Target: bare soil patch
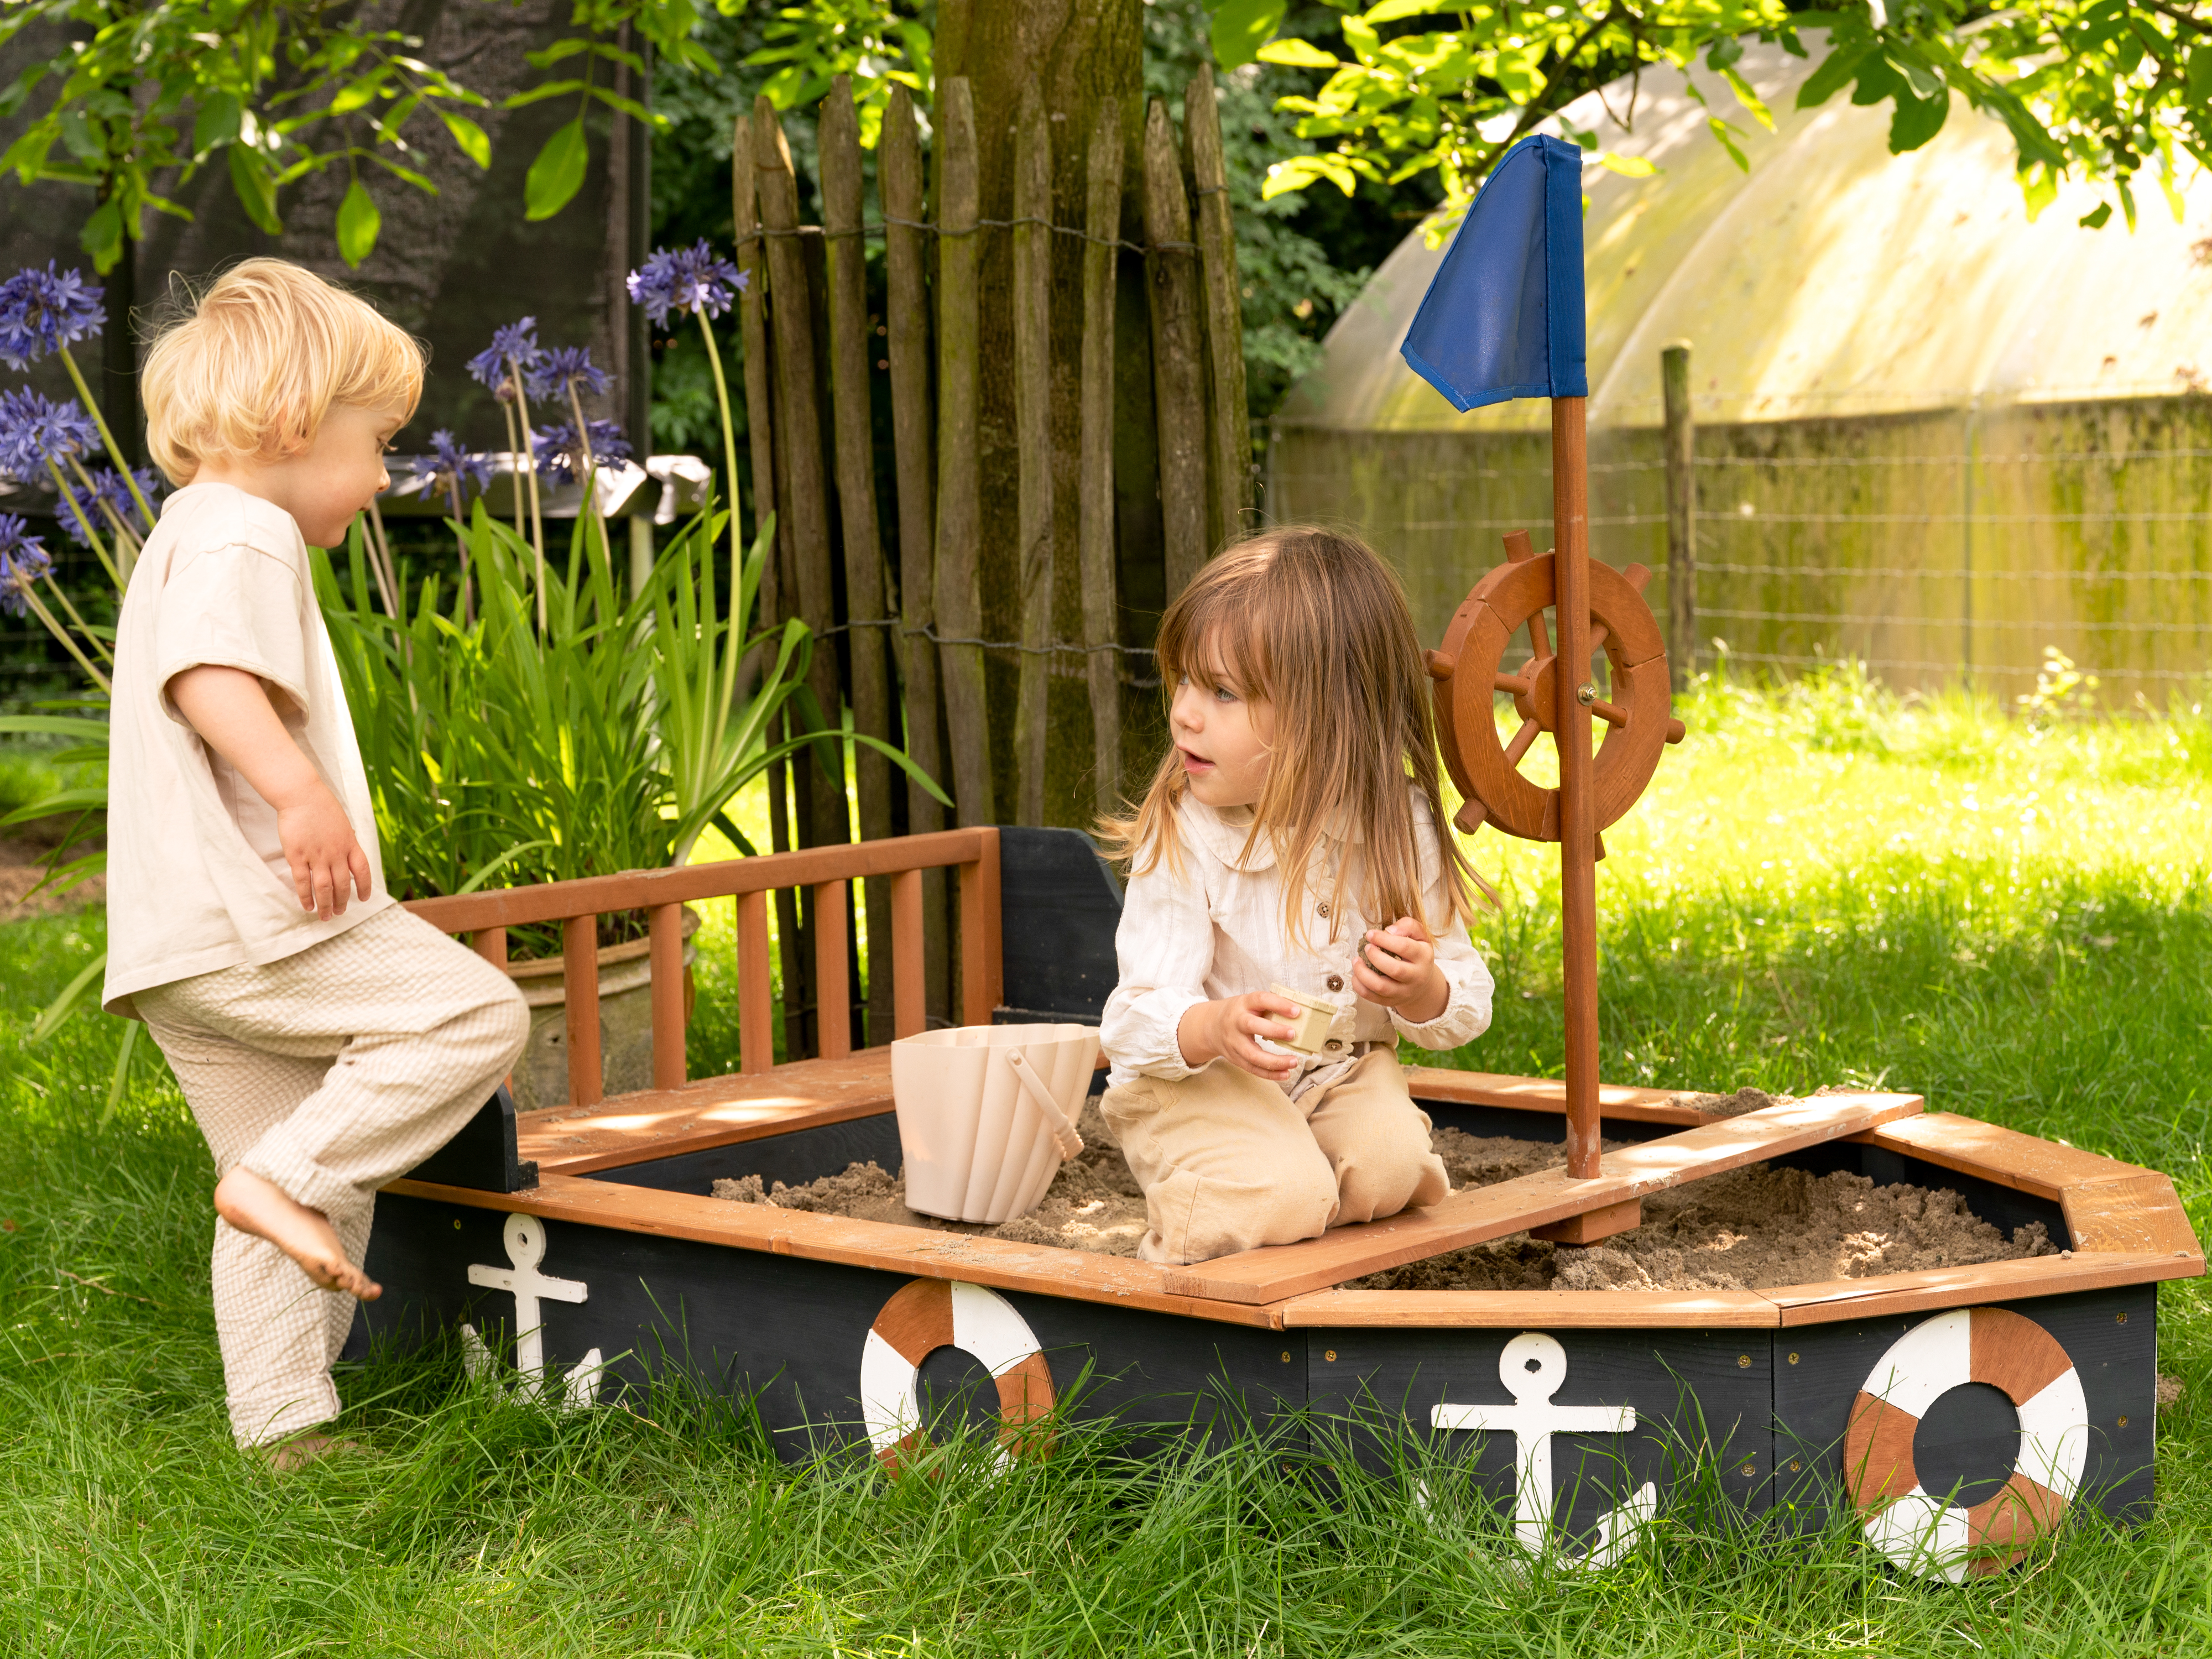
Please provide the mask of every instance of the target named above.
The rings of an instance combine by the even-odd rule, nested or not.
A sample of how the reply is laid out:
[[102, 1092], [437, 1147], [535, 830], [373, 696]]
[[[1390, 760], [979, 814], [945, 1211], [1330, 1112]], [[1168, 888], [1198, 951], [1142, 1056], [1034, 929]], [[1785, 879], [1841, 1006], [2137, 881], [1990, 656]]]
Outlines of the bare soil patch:
[[[45, 865], [52, 849], [52, 842], [36, 838], [34, 825], [31, 835], [0, 836], [0, 923], [65, 912], [105, 903], [105, 877], [95, 876], [63, 892], [51, 888], [31, 896], [45, 877]], [[89, 852], [97, 842], [80, 842], [71, 849], [71, 857]]]
[[[1589, 1248], [1560, 1247], [1522, 1234], [1352, 1280], [1349, 1288], [1515, 1290], [1593, 1289], [1741, 1290], [1980, 1263], [2057, 1253], [2041, 1223], [2026, 1224], [2009, 1237], [1973, 1215], [1955, 1191], [1902, 1184], [1884, 1187], [1844, 1171], [1823, 1176], [1759, 1164], [1647, 1198], [1643, 1227]], [[714, 1183], [716, 1198], [1131, 1257], [1146, 1230], [1145, 1201], [1093, 1100], [1079, 1121], [1086, 1150], [1064, 1166], [1036, 1212], [995, 1227], [947, 1222], [907, 1208], [902, 1181], [871, 1161], [797, 1188], [779, 1182], [768, 1190], [758, 1176]], [[1562, 1164], [1561, 1146], [1442, 1128], [1433, 1140], [1456, 1188], [1491, 1184]], [[1732, 1097], [1693, 1097], [1708, 1109], [1721, 1101], [1739, 1113], [1772, 1103], [1747, 1090]]]

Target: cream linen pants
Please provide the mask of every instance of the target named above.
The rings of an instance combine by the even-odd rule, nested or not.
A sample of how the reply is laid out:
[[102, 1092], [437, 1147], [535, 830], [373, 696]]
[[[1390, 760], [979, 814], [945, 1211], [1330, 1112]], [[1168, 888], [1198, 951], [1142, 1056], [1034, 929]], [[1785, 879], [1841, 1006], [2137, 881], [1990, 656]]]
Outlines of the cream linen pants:
[[1149, 1226], [1138, 1254], [1164, 1264], [1200, 1261], [1249, 1249], [1316, 1237], [1332, 1224], [1368, 1221], [1436, 1202], [1449, 1190], [1448, 1172], [1431, 1148], [1431, 1121], [1412, 1101], [1402, 1066], [1387, 1047], [1362, 1056], [1341, 1078], [1291, 1100], [1279, 1087], [1218, 1060], [1185, 1079], [1144, 1078], [1106, 1091], [1101, 1108], [1146, 1197]]
[[[441, 1146], [483, 1106], [519, 1055], [529, 1027], [524, 999], [504, 975], [396, 904], [299, 954], [262, 966], [240, 965], [137, 993], [134, 1001], [172, 1066], [222, 1176], [240, 1164], [331, 1220], [349, 1259], [361, 1263], [369, 1238], [375, 1190]], [[271, 1443], [336, 1416], [340, 1406], [330, 1370], [351, 1328], [354, 1298], [320, 1290], [278, 1249], [217, 1218], [212, 1258], [213, 1299], [234, 1433], [240, 1447]]]

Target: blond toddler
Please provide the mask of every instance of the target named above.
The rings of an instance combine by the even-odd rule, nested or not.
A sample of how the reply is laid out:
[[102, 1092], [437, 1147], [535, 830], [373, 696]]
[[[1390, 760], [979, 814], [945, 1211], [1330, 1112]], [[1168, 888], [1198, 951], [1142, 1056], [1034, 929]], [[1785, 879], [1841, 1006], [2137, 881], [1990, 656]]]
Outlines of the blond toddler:
[[[1488, 1027], [1493, 982], [1467, 936], [1468, 866], [1443, 823], [1429, 684], [1403, 591], [1383, 562], [1357, 539], [1316, 527], [1274, 527], [1214, 560], [1164, 615], [1156, 651], [1170, 701], [1171, 744], [1135, 814], [1102, 824], [1102, 836], [1130, 869], [1116, 944], [1121, 981], [1103, 1009], [1101, 1043], [1112, 1065], [1102, 1109], [1147, 1198], [1144, 1258], [1176, 1264], [1316, 1237], [1331, 1225], [1378, 1218], [1442, 1199], [1449, 1183], [1395, 1054], [1398, 1037], [1440, 1049], [1468, 1042]], [[1279, 1048], [1299, 1011], [1273, 984], [1335, 1006], [1322, 1050], [1310, 1057]]]
[[225, 272], [154, 343], [143, 374], [149, 450], [176, 489], [133, 570], [118, 621], [111, 726], [106, 1010], [144, 1021], [172, 1066], [217, 1166], [212, 1288], [233, 1431], [240, 1447], [266, 1447], [287, 1468], [328, 1447], [312, 1430], [340, 1409], [331, 1370], [361, 1299], [380, 1293], [362, 1269], [376, 1188], [441, 1146], [483, 1104], [518, 1055], [528, 1024], [523, 999], [503, 975], [395, 904], [383, 882], [369, 790], [312, 580], [307, 547], [334, 545], [387, 479], [381, 455], [420, 399], [422, 349], [366, 303], [294, 265], [264, 258]]

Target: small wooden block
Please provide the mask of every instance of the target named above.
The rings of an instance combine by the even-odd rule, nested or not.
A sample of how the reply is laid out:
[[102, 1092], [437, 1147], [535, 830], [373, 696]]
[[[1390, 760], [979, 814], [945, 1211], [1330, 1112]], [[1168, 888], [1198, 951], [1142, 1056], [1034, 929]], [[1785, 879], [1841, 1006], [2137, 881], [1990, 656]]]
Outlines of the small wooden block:
[[1595, 1243], [1605, 1238], [1639, 1227], [1642, 1220], [1640, 1199], [1633, 1199], [1572, 1216], [1564, 1220], [1528, 1230], [1532, 1237], [1555, 1243], [1578, 1246]]

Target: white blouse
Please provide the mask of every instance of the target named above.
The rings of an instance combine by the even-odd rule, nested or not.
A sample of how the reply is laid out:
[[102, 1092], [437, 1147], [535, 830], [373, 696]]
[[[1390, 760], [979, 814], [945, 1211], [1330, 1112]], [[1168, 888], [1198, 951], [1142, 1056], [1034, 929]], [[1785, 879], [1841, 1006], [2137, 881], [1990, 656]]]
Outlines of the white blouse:
[[[1312, 909], [1304, 950], [1284, 936], [1283, 878], [1264, 835], [1241, 866], [1237, 860], [1252, 823], [1249, 807], [1217, 811], [1184, 795], [1176, 820], [1182, 868], [1178, 877], [1165, 860], [1127, 882], [1116, 939], [1120, 981], [1103, 1010], [1101, 1046], [1112, 1063], [1109, 1086], [1120, 1086], [1142, 1075], [1172, 1080], [1191, 1076], [1176, 1035], [1183, 1014], [1197, 1004], [1283, 985], [1340, 1007], [1322, 1054], [1307, 1058], [1282, 1086], [1295, 1098], [1374, 1044], [1403, 1036], [1430, 1050], [1455, 1048], [1480, 1036], [1490, 1024], [1494, 981], [1457, 921], [1437, 935], [1437, 962], [1449, 988], [1446, 1006], [1435, 1019], [1419, 1024], [1357, 995], [1352, 969], [1366, 931], [1388, 927], [1396, 917], [1368, 918], [1358, 911], [1357, 865], [1346, 872], [1341, 915], [1329, 914], [1328, 861], [1357, 853], [1362, 839], [1356, 830], [1349, 842], [1326, 836], [1306, 895]], [[1426, 802], [1414, 791], [1413, 802], [1426, 921], [1448, 914], [1441, 859]]]

